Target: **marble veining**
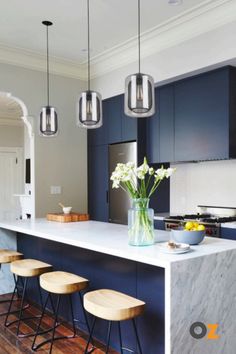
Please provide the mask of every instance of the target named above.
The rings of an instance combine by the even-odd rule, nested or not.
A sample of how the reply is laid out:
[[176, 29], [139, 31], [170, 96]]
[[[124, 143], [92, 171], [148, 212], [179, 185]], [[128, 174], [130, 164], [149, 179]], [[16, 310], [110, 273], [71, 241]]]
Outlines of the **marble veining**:
[[[232, 250], [213, 255], [197, 258], [179, 263], [175, 263], [171, 265], [170, 316], [171, 354], [207, 354], [211, 353], [218, 354], [235, 354], [236, 342], [236, 325], [235, 321], [236, 315], [236, 279], [235, 275], [236, 265], [236, 251]], [[191, 336], [189, 330], [192, 323], [201, 321], [205, 324], [219, 324], [217, 332], [221, 338], [215, 340], [205, 337], [201, 339], [196, 339]]]
[[[12, 292], [14, 285], [13, 279], [8, 264], [5, 264], [1, 266], [0, 271], [0, 294], [3, 294]], [[17, 250], [16, 249], [17, 246], [16, 241], [16, 233], [9, 230], [4, 230], [0, 229], [0, 248], [5, 249]]]

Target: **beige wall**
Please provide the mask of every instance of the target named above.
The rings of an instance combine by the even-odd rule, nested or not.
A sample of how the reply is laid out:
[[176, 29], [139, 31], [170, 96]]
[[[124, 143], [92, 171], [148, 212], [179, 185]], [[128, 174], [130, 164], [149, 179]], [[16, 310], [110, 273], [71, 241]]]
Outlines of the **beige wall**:
[[[58, 203], [59, 201], [72, 206], [75, 211], [87, 212], [87, 131], [75, 127], [75, 122], [76, 100], [83, 87], [83, 83], [77, 80], [51, 75], [51, 104], [57, 108], [60, 131], [58, 136], [54, 138], [43, 138], [38, 135], [38, 117], [41, 107], [46, 104], [46, 77], [45, 73], [35, 71], [4, 64], [0, 64], [0, 91], [7, 92], [11, 92], [13, 96], [20, 98], [27, 106], [29, 114], [34, 117], [35, 125], [35, 150], [36, 200], [36, 217], [43, 217], [47, 212], [59, 210]], [[62, 195], [50, 195], [50, 186], [53, 186], [62, 186]]]
[[0, 147], [24, 147], [24, 127], [18, 126], [8, 126], [0, 125]]

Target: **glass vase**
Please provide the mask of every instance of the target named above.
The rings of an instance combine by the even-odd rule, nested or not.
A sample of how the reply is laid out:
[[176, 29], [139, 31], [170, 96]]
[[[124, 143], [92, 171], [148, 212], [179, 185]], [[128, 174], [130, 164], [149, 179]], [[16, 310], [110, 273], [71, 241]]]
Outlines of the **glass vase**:
[[132, 208], [128, 212], [128, 226], [129, 244], [136, 246], [145, 246], [154, 244], [154, 210], [149, 208], [149, 198], [141, 198], [139, 199], [133, 199]]

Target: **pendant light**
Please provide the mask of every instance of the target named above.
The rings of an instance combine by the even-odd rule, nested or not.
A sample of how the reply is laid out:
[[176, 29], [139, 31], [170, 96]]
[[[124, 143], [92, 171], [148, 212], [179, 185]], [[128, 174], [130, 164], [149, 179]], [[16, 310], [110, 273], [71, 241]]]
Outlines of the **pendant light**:
[[101, 95], [97, 92], [91, 90], [90, 87], [90, 29], [90, 5], [89, 0], [87, 0], [87, 20], [88, 42], [88, 49], [87, 47], [88, 53], [88, 87], [87, 91], [82, 92], [79, 98], [77, 106], [77, 126], [82, 127], [89, 129], [93, 129], [98, 128], [102, 126], [102, 99]]
[[43, 21], [42, 24], [46, 26], [46, 30], [47, 52], [47, 105], [43, 107], [40, 113], [40, 134], [45, 137], [52, 137], [58, 134], [58, 120], [56, 111], [54, 107], [50, 106], [49, 99], [50, 90], [49, 87], [49, 55], [48, 34], [48, 27], [53, 25], [53, 23], [49, 21]]
[[146, 74], [141, 73], [141, 60], [140, 39], [141, 35], [140, 34], [140, 0], [136, 0], [138, 1], [138, 67], [139, 71], [135, 74], [133, 74], [127, 77], [125, 83], [125, 104], [124, 102], [125, 110], [125, 114], [131, 117], [139, 118], [152, 116], [155, 112], [154, 86], [154, 81], [152, 77]]

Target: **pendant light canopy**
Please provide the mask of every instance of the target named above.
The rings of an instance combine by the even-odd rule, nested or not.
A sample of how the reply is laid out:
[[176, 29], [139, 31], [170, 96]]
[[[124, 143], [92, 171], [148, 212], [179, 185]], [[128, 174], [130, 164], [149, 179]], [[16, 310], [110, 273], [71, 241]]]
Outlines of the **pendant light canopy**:
[[50, 90], [49, 87], [49, 55], [48, 34], [48, 27], [52, 25], [53, 25], [53, 23], [49, 21], [43, 21], [42, 24], [46, 26], [46, 30], [47, 52], [47, 106], [43, 107], [40, 113], [40, 134], [45, 137], [52, 137], [58, 134], [58, 120], [56, 111], [54, 107], [50, 106], [49, 99]]
[[125, 114], [131, 117], [139, 118], [152, 116], [155, 112], [154, 86], [154, 81], [152, 77], [146, 74], [141, 73], [141, 63], [140, 36], [140, 0], [136, 0], [138, 1], [138, 61], [139, 69], [138, 73], [130, 75], [126, 78], [125, 85], [125, 104], [124, 102], [125, 110]]
[[89, 0], [87, 0], [87, 23], [88, 29], [87, 27], [88, 35], [88, 87], [87, 91], [82, 92], [79, 99], [77, 106], [77, 125], [89, 129], [93, 129], [98, 128], [102, 126], [102, 99], [101, 95], [97, 92], [91, 90], [90, 87], [90, 7]]

